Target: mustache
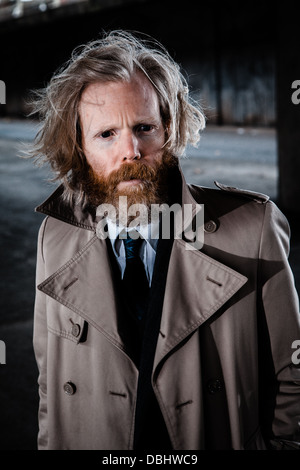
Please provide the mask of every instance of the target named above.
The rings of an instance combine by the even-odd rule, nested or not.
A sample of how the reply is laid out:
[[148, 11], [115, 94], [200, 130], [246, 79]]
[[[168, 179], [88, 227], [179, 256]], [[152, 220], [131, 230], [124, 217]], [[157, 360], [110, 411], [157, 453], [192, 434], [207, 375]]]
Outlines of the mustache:
[[160, 165], [150, 166], [142, 162], [135, 162], [133, 163], [124, 163], [121, 168], [112, 171], [108, 177], [106, 183], [111, 187], [116, 187], [120, 182], [134, 179], [138, 179], [143, 180], [149, 182], [155, 181], [157, 177], [157, 167]]

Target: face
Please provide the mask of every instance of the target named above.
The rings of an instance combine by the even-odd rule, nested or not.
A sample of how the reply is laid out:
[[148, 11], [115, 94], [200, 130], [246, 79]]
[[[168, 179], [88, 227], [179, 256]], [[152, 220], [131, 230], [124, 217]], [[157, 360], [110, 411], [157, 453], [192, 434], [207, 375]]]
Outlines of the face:
[[[138, 73], [128, 82], [118, 82], [96, 83], [89, 85], [83, 93], [79, 108], [82, 133], [82, 143], [85, 156], [89, 165], [95, 174], [102, 178], [106, 178], [115, 173], [138, 163], [151, 169], [155, 168], [162, 160], [164, 151], [163, 146], [165, 142], [165, 130], [161, 118], [158, 98], [155, 90], [150, 82], [144, 75]], [[140, 177], [132, 179], [124, 179], [117, 183], [117, 190], [125, 193], [144, 183]]]
[[[138, 73], [128, 82], [95, 83], [87, 87], [82, 96], [79, 109], [81, 125], [83, 150], [88, 164], [86, 170], [77, 176], [83, 190], [87, 196], [90, 203], [95, 207], [105, 203], [115, 206], [117, 220], [120, 220], [119, 204], [120, 196], [126, 196], [127, 208], [122, 207], [127, 211], [133, 204], [141, 204], [148, 209], [148, 218], [143, 221], [148, 224], [151, 220], [151, 205], [167, 203], [169, 195], [169, 185], [168, 181], [170, 169], [178, 164], [177, 159], [164, 150], [166, 132], [161, 118], [158, 97], [152, 85], [144, 75]], [[136, 217], [128, 217], [128, 223]]]

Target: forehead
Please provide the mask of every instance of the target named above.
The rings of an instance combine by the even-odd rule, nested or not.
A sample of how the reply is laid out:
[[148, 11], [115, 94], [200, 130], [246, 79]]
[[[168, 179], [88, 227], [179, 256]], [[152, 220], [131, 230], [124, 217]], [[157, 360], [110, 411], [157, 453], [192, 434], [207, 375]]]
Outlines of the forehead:
[[157, 93], [150, 81], [141, 73], [137, 73], [128, 81], [95, 82], [87, 86], [81, 97], [79, 108], [80, 115], [86, 112], [94, 110], [94, 112], [106, 113], [108, 111], [112, 111], [122, 109], [137, 109], [146, 108], [150, 111], [154, 112], [159, 111], [159, 102]]

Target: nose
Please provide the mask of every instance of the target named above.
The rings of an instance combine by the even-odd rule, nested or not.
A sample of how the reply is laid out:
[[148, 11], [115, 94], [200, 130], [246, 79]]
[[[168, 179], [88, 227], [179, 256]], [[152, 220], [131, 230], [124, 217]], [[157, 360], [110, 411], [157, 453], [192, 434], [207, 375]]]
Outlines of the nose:
[[139, 141], [135, 134], [131, 132], [123, 137], [121, 147], [121, 152], [122, 160], [124, 161], [128, 161], [139, 160], [141, 157], [141, 153], [139, 147]]

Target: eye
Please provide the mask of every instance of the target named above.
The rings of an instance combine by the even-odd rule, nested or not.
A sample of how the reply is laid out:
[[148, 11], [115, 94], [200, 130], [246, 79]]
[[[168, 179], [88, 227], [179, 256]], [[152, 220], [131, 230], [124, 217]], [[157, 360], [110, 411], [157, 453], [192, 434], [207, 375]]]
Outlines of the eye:
[[113, 135], [113, 132], [111, 130], [107, 130], [98, 135], [102, 138], [105, 139], [107, 139]]
[[149, 124], [141, 124], [140, 126], [139, 124], [138, 131], [141, 132], [148, 133], [152, 131], [154, 128], [154, 126]]

